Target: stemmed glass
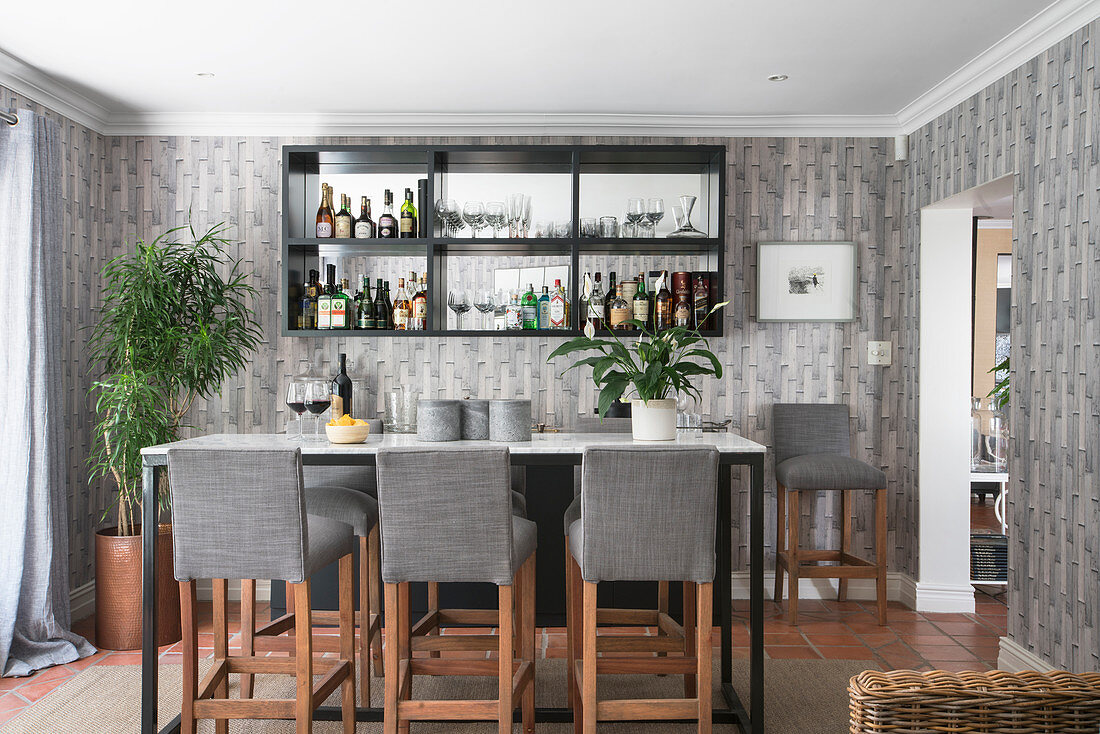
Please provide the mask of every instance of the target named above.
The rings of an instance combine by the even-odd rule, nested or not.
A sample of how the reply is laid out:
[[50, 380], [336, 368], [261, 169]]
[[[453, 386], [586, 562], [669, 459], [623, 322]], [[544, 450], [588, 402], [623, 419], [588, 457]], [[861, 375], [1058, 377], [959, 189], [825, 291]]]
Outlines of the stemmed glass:
[[477, 232], [486, 226], [485, 217], [485, 209], [483, 203], [479, 201], [468, 201], [464, 206], [462, 212], [462, 219], [470, 226], [473, 231], [473, 238], [477, 238]]
[[450, 290], [448, 296], [448, 307], [456, 314], [456, 329], [461, 331], [461, 317], [472, 308], [465, 290]]
[[530, 197], [519, 193], [509, 194], [507, 201], [507, 213], [509, 228], [509, 236], [515, 238], [521, 238], [526, 236], [527, 223], [529, 219], [530, 209]]
[[305, 383], [304, 406], [314, 417], [315, 425], [315, 437], [311, 440], [322, 441], [320, 428], [321, 424], [321, 415], [330, 408], [332, 397], [332, 386], [330, 380], [313, 379]]
[[493, 229], [493, 237], [499, 237], [499, 230], [504, 228], [508, 222], [508, 218], [504, 202], [494, 201], [486, 203], [485, 208], [485, 220], [489, 226]]
[[305, 401], [305, 392], [306, 382], [296, 378], [289, 383], [286, 398], [286, 404], [297, 416], [296, 421], [298, 425], [297, 435], [292, 438], [288, 435], [293, 441], [304, 441], [303, 426], [303, 414], [306, 410]]
[[494, 307], [494, 318], [498, 317], [503, 321], [505, 320], [507, 311], [508, 304], [510, 303], [510, 298], [507, 292], [502, 289], [497, 292]]
[[646, 216], [646, 210], [645, 199], [638, 197], [633, 197], [628, 199], [628, 205], [625, 217], [625, 221], [632, 236], [636, 236], [638, 223]]
[[494, 312], [494, 294], [492, 289], [482, 289], [477, 292], [475, 299], [474, 306], [483, 316], [484, 323], [484, 316]]
[[663, 198], [657, 197], [648, 199], [645, 215], [648, 221], [652, 223], [654, 231], [665, 214], [665, 207]]
[[458, 208], [457, 202], [452, 199], [439, 199], [435, 205], [435, 210], [441, 224], [442, 236], [456, 236], [458, 231], [465, 228], [465, 226]]

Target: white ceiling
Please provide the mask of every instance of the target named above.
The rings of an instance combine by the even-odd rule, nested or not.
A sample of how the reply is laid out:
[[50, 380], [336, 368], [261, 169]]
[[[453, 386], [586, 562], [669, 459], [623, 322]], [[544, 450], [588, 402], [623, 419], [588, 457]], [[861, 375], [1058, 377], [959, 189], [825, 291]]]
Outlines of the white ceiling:
[[[105, 131], [174, 131], [348, 132], [358, 128], [487, 128], [677, 132], [766, 131], [891, 133], [911, 129], [959, 99], [1006, 63], [1020, 63], [1100, 14], [1097, 0], [782, 0], [597, 0], [347, 3], [192, 0], [189, 4], [57, 1], [48, 6], [12, 0], [0, 13], [0, 84], [50, 95], [83, 113]], [[790, 75], [785, 83], [766, 81], [774, 72]]]

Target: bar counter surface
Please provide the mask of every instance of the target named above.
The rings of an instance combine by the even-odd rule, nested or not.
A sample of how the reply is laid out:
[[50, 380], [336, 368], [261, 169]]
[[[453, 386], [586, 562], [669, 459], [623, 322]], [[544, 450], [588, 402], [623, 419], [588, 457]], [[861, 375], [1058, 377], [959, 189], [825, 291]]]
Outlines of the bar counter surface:
[[[763, 570], [763, 472], [766, 447], [733, 433], [683, 433], [675, 441], [651, 443], [630, 441], [629, 434], [589, 433], [555, 433], [533, 434], [531, 442], [493, 443], [486, 441], [463, 441], [439, 443], [420, 442], [414, 434], [387, 434], [369, 437], [364, 444], [336, 445], [324, 441], [293, 441], [283, 434], [213, 434], [143, 449], [143, 527], [157, 527], [155, 490], [159, 473], [166, 466], [168, 449], [177, 447], [223, 449], [301, 449], [304, 465], [373, 465], [379, 449], [409, 447], [450, 449], [507, 446], [513, 465], [536, 466], [579, 466], [586, 447], [631, 444], [664, 448], [675, 446], [714, 446], [719, 452], [719, 472], [717, 552], [715, 595], [721, 633], [721, 689], [728, 708], [713, 710], [714, 723], [736, 723], [744, 733], [763, 733]], [[731, 502], [733, 465], [749, 467], [751, 481], [749, 528], [750, 568], [750, 706], [745, 708], [732, 686], [732, 571]], [[158, 651], [156, 644], [155, 544], [153, 533], [143, 535], [142, 734], [157, 734]], [[540, 709], [536, 711], [536, 721], [567, 722], [572, 720], [569, 709]], [[356, 718], [361, 721], [381, 721], [381, 709], [360, 708]], [[315, 720], [339, 720], [339, 708], [318, 709]], [[159, 731], [164, 733], [179, 731], [179, 716]]]

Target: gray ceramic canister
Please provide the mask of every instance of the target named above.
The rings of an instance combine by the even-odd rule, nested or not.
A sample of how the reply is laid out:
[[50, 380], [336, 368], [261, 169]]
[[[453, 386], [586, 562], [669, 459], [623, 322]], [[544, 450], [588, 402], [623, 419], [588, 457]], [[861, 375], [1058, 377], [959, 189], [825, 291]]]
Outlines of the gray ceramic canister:
[[460, 440], [462, 434], [461, 425], [461, 410], [458, 400], [446, 400], [422, 399], [418, 401], [417, 414], [417, 438], [422, 441], [439, 442]]
[[532, 409], [531, 400], [511, 399], [513, 400], [491, 400], [489, 407], [489, 437], [491, 441], [510, 442], [531, 441]]
[[461, 436], [463, 440], [489, 440], [489, 400], [460, 400], [461, 410], [461, 419], [462, 423]]

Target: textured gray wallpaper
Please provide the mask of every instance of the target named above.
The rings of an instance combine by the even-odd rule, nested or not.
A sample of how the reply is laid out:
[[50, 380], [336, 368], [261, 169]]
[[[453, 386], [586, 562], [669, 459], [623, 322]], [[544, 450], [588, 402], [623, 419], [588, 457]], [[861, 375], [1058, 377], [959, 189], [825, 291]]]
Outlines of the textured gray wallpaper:
[[[1015, 173], [1013, 305], [1011, 358], [1009, 536], [1009, 637], [1055, 666], [1080, 671], [1100, 669], [1100, 489], [1096, 466], [1100, 455], [1100, 316], [1097, 312], [1100, 289], [1100, 123], [1100, 78], [1097, 74], [1100, 24], [1097, 20], [913, 134], [907, 186], [910, 243], [919, 242], [919, 207], [1009, 173]], [[904, 263], [916, 273], [916, 249]]]

